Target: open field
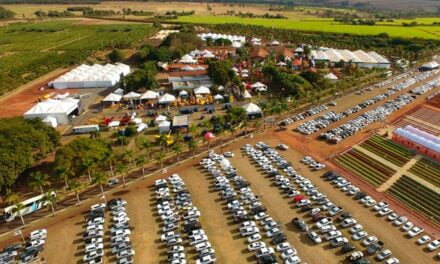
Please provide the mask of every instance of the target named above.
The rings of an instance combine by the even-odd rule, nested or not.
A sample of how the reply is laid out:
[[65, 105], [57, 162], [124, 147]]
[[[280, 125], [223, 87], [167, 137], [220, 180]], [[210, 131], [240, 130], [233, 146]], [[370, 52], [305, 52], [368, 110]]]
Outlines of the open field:
[[[166, 258], [165, 249], [159, 241], [162, 231], [155, 212], [155, 198], [153, 184], [155, 179], [167, 177], [173, 173], [179, 173], [184, 180], [190, 193], [194, 205], [198, 207], [201, 212], [201, 224], [217, 253], [218, 263], [254, 263], [252, 256], [246, 249], [247, 243], [237, 233], [238, 225], [232, 223], [229, 215], [225, 213], [224, 203], [218, 199], [218, 193], [212, 191], [210, 179], [196, 165], [200, 159], [191, 159], [178, 166], [170, 169], [165, 173], [157, 173], [146, 179], [113, 191], [107, 195], [107, 199], [119, 197], [128, 201], [127, 211], [132, 229], [131, 239], [136, 253], [134, 261], [149, 264], [163, 263]], [[281, 224], [289, 242], [296, 248], [303, 262], [311, 264], [320, 264], [324, 258], [328, 263], [338, 263], [344, 260], [345, 256], [336, 250], [329, 247], [328, 242], [317, 245], [313, 245], [306, 235], [298, 231], [290, 222], [293, 217], [303, 217], [310, 225], [311, 219], [295, 207], [289, 198], [285, 197], [273, 184], [271, 180], [263, 175], [247, 157], [242, 157], [239, 148], [246, 143], [255, 143], [263, 139], [272, 146], [280, 142], [272, 132], [256, 134], [253, 139], [245, 139], [231, 145], [223, 151], [234, 151], [235, 157], [230, 160], [241, 175], [248, 180], [254, 193], [260, 194], [263, 204], [268, 207], [268, 213]], [[415, 245], [414, 239], [408, 239], [400, 230], [376, 215], [367, 208], [360, 205], [357, 201], [334, 189], [332, 185], [320, 178], [321, 172], [312, 172], [298, 164], [303, 155], [295, 150], [291, 149], [281, 154], [294, 164], [295, 169], [306, 177], [333, 201], [352, 213], [368, 233], [378, 236], [400, 261], [405, 264], [420, 263], [432, 263], [435, 254], [424, 252], [422, 248]], [[41, 226], [48, 229], [48, 237], [43, 255], [48, 263], [78, 263], [83, 255], [83, 249], [81, 236], [84, 231], [84, 223], [83, 216], [91, 202], [87, 202], [77, 209], [73, 208], [69, 216], [48, 218], [47, 223]], [[110, 259], [109, 242], [107, 238], [104, 242], [106, 249], [105, 264]], [[354, 245], [359, 249], [365, 249], [356, 241]], [[106, 238], [108, 230], [105, 226]], [[396, 210], [401, 214], [405, 211]], [[188, 251], [191, 257], [192, 252]]]
[[348, 25], [326, 20], [312, 20], [278, 19], [248, 18], [243, 18], [232, 16], [188, 16], [180, 17], [175, 21], [187, 23], [221, 24], [226, 23], [233, 23], [255, 25], [285, 29], [291, 29], [309, 31], [317, 31], [337, 33], [342, 33], [368, 35], [377, 35], [381, 33], [387, 33], [391, 36], [396, 37], [411, 38], [415, 37], [429, 39], [440, 39], [440, 27], [436, 26], [423, 26], [411, 27], [378, 25], [376, 26], [354, 25]]
[[97, 51], [114, 47], [124, 49], [131, 48], [149, 37], [153, 32], [152, 28], [147, 25], [130, 24], [90, 25], [76, 25], [74, 20], [54, 20], [38, 23], [31, 23], [11, 25], [7, 27], [0, 27], [0, 94], [14, 89], [21, 85], [37, 78], [45, 74], [61, 67], [65, 67], [72, 64], [79, 64], [83, 62]]

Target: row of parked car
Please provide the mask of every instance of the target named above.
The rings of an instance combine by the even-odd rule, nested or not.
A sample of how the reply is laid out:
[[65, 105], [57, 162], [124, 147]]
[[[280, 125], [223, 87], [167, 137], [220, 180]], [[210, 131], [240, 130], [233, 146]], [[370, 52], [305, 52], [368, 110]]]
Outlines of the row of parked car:
[[339, 126], [320, 135], [319, 138], [335, 144], [348, 137], [353, 135], [357, 132], [363, 129], [371, 123], [376, 122], [383, 120], [392, 113], [397, 110], [410, 103], [415, 99], [415, 95], [404, 94], [399, 96], [392, 100], [388, 101], [384, 104], [364, 113], [361, 115]]
[[25, 238], [25, 244], [17, 243], [6, 246], [0, 253], [0, 264], [8, 264], [17, 263], [17, 258], [19, 259], [18, 263], [44, 263], [44, 258], [39, 258], [40, 253], [44, 250], [44, 247], [47, 236], [47, 230], [45, 229], [33, 230], [35, 231], [30, 232], [29, 236]]
[[[408, 237], [413, 238], [418, 236], [424, 232], [424, 229], [420, 227], [414, 225], [406, 216], [398, 214], [392, 210], [387, 202], [381, 201], [378, 202], [370, 196], [360, 191], [359, 188], [335, 172], [330, 171], [325, 173], [324, 173], [323, 177], [327, 180], [331, 182], [336, 187], [345, 192], [348, 190], [356, 189], [357, 191], [353, 194], [350, 192], [349, 194], [353, 195], [353, 198], [359, 201], [359, 203], [366, 207], [372, 208], [371, 210], [376, 213], [380, 217], [384, 217], [386, 216], [385, 220], [392, 222], [393, 226], [400, 228], [404, 232], [406, 232]], [[423, 235], [417, 240], [417, 244], [422, 245], [427, 244], [426, 249], [429, 251], [433, 251], [440, 248], [440, 239], [433, 240], [427, 235]]]
[[189, 245], [194, 248], [197, 253], [197, 257], [196, 264], [208, 264], [215, 263], [216, 259], [215, 251], [212, 247], [205, 232], [202, 228], [199, 219], [201, 213], [193, 204], [190, 195], [182, 178], [178, 174], [174, 174], [166, 179], [160, 179], [155, 182], [157, 199], [157, 211], [163, 223], [161, 239], [168, 247], [167, 256], [169, 264], [187, 264], [183, 239], [180, 233], [180, 221], [183, 221], [183, 230], [187, 237]]
[[112, 220], [112, 224], [110, 229], [111, 237], [111, 252], [117, 259], [116, 264], [133, 264], [133, 256], [135, 255], [135, 251], [132, 246], [131, 239], [130, 241], [131, 229], [129, 223], [129, 218], [126, 209], [127, 202], [122, 199], [119, 198], [108, 201], [107, 206], [111, 210]]
[[[226, 200], [229, 213], [233, 215], [234, 219], [239, 226], [239, 231], [242, 237], [246, 238], [248, 245], [248, 250], [255, 253], [258, 263], [277, 263], [275, 252], [279, 252], [280, 256], [284, 263], [289, 264], [300, 263], [300, 260], [296, 253], [296, 249], [286, 242], [286, 237], [282, 230], [281, 225], [266, 213], [267, 209], [262, 204], [259, 197], [253, 193], [248, 182], [241, 176], [237, 175], [236, 170], [224, 156], [211, 152], [208, 158], [202, 160], [200, 164], [204, 169], [208, 171], [214, 180], [214, 187], [220, 194], [222, 199]], [[272, 246], [267, 245], [263, 240], [265, 237]], [[217, 168], [218, 164], [221, 169]]]
[[407, 72], [388, 79], [374, 85], [374, 87], [380, 88], [390, 84], [395, 81], [405, 78], [409, 77], [411, 73], [409, 72]]
[[440, 86], [440, 78], [435, 78], [437, 79], [432, 80], [421, 86], [415, 88], [411, 90], [411, 92], [417, 95], [420, 95], [425, 93], [429, 91], [434, 88], [436, 88]]
[[85, 217], [86, 223], [85, 233], [83, 234], [84, 250], [83, 262], [89, 264], [97, 264], [104, 263], [102, 259], [104, 255], [104, 234], [105, 212], [106, 206], [103, 202], [99, 204], [95, 204], [91, 206], [88, 215]]

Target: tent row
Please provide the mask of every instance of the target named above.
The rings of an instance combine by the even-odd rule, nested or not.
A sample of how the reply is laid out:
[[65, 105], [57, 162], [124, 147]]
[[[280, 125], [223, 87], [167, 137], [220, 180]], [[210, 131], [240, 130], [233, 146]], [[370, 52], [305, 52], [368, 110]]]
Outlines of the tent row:
[[198, 35], [202, 40], [206, 41], [207, 39], [211, 39], [215, 40], [220, 39], [227, 39], [231, 41], [232, 42], [237, 42], [244, 43], [246, 42], [246, 38], [245, 36], [229, 35], [225, 34], [207, 33], [198, 34]]
[[311, 58], [317, 61], [325, 61], [331, 64], [337, 63], [341, 61], [348, 63], [356, 63], [359, 67], [372, 68], [390, 68], [390, 62], [384, 57], [380, 55], [373, 51], [367, 52], [360, 50], [355, 51], [335, 49], [329, 48], [322, 48], [320, 49], [311, 51]]
[[61, 100], [49, 99], [45, 101], [38, 103], [30, 109], [24, 114], [24, 119], [32, 119], [39, 118], [45, 122], [50, 124], [51, 126], [55, 127], [59, 124], [68, 124], [70, 120], [69, 116], [75, 113], [79, 113], [80, 100], [71, 98], [66, 98]]
[[130, 66], [120, 63], [110, 64], [103, 65], [95, 64], [91, 66], [83, 64], [79, 66], [65, 74], [57, 78], [49, 84], [56, 89], [79, 88], [86, 88], [111, 87], [120, 81], [121, 75], [124, 76], [128, 75], [130, 72]]

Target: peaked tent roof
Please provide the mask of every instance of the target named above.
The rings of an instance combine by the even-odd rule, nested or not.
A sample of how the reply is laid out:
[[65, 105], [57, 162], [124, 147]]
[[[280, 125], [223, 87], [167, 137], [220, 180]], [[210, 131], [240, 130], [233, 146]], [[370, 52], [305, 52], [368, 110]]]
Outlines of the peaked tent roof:
[[141, 95], [140, 99], [157, 99], [159, 97], [159, 93], [156, 92], [151, 90], [149, 90], [147, 91]]
[[243, 95], [245, 99], [249, 99], [252, 98], [251, 94], [246, 90], [245, 90]]
[[213, 97], [215, 100], [223, 100], [224, 98], [222, 95], [218, 94]]
[[139, 99], [141, 95], [138, 93], [132, 91], [128, 93], [123, 96], [124, 99]]
[[118, 94], [112, 93], [111, 93], [105, 97], [102, 101], [105, 102], [120, 102], [122, 98], [122, 96]]
[[428, 63], [422, 65], [421, 67], [424, 68], [434, 69], [439, 67], [440, 66], [436, 61], [432, 61]]
[[242, 107], [246, 112], [248, 114], [258, 114], [262, 113], [262, 111], [260, 107], [255, 104], [251, 103], [247, 104], [242, 106]]
[[170, 94], [167, 93], [163, 95], [159, 98], [159, 103], [165, 104], [174, 102], [176, 99], [176, 97]]
[[210, 94], [210, 90], [209, 88], [204, 86], [201, 86], [199, 87], [195, 89], [194, 88], [194, 93], [197, 94]]
[[331, 80], [338, 80], [338, 77], [333, 73], [331, 72], [329, 73], [325, 75], [324, 74], [324, 78]]
[[253, 88], [267, 88], [267, 85], [264, 84], [260, 82], [257, 82], [253, 84], [250, 86]]

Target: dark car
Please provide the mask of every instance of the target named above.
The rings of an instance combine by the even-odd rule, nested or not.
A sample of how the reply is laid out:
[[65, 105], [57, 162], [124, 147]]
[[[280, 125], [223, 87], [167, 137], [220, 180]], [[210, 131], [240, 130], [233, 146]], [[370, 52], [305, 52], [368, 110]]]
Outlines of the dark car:
[[345, 219], [353, 217], [351, 216], [353, 215], [349, 212], [345, 212], [343, 213], [337, 217], [338, 222], [339, 221], [343, 221]]
[[266, 212], [267, 210], [267, 208], [263, 206], [255, 206], [257, 207], [253, 207], [250, 209], [250, 213], [253, 215], [255, 215], [261, 212]]
[[308, 229], [308, 227], [304, 220], [298, 219], [300, 218], [295, 217], [292, 221], [292, 223], [296, 226], [302, 231], [307, 231]]
[[272, 243], [270, 244], [276, 245], [286, 241], [287, 240], [286, 235], [285, 235], [281, 233], [279, 233], [274, 236], [270, 242]]
[[374, 254], [382, 248], [383, 248], [384, 244], [382, 241], [378, 241], [373, 243], [372, 243], [368, 246], [367, 251], [368, 253], [372, 255]]
[[359, 199], [361, 199], [365, 197], [366, 196], [368, 195], [362, 192], [359, 192], [355, 194], [354, 198], [358, 200]]
[[352, 263], [355, 264], [371, 264], [371, 263], [368, 259], [364, 258], [363, 258], [356, 260]]
[[312, 219], [313, 219], [314, 222], [317, 222], [326, 217], [322, 216], [324, 215], [318, 213], [318, 214], [313, 215]]
[[304, 205], [306, 206], [301, 207], [301, 212], [305, 212], [309, 211], [313, 209], [313, 206], [309, 205]]
[[343, 253], [347, 253], [352, 251], [355, 250], [355, 246], [349, 243], [347, 243], [341, 248], [341, 252]]

